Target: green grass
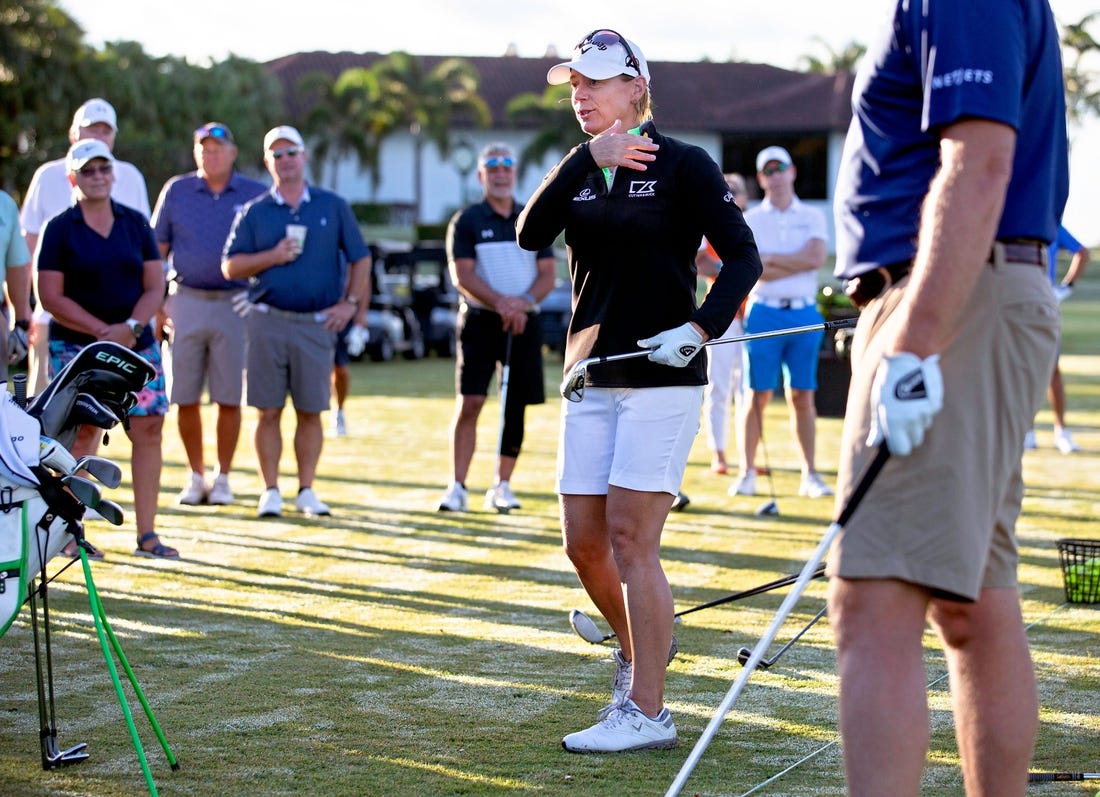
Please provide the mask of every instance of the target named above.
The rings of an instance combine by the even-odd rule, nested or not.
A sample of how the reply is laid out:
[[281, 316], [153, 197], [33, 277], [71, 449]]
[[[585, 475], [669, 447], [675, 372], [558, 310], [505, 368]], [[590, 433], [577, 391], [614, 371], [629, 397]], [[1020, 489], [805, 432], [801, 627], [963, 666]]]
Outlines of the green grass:
[[[133, 528], [90, 523], [87, 536], [109, 556], [92, 567], [106, 611], [182, 767], [171, 773], [144, 716], [136, 719], [161, 795], [584, 795], [664, 793], [740, 669], [735, 652], [759, 639], [783, 597], [775, 593], [688, 615], [677, 631], [682, 651], [670, 668], [667, 696], [684, 744], [677, 750], [622, 756], [572, 756], [560, 750], [561, 735], [590, 724], [608, 696], [608, 648], [583, 643], [568, 627], [569, 608], [594, 612], [561, 551], [553, 482], [558, 407], [555, 401], [528, 411], [528, 442], [513, 484], [525, 506], [507, 517], [480, 511], [480, 494], [490, 480], [497, 416], [495, 400], [486, 405], [470, 484], [478, 507], [466, 515], [439, 514], [434, 506], [448, 478], [447, 436], [453, 401], [453, 362], [432, 360], [354, 365], [349, 438], [327, 439], [317, 489], [334, 510], [333, 518], [310, 522], [290, 513], [276, 521], [253, 518], [261, 485], [254, 472], [250, 416], [239, 448], [235, 506], [182, 508], [171, 505], [186, 473], [172, 415], [166, 428], [160, 531], [184, 556], [178, 564], [135, 558]], [[1100, 279], [1089, 279], [1067, 304], [1063, 366], [1070, 393], [1069, 419], [1084, 452], [1069, 458], [1052, 451], [1048, 408], [1037, 418], [1041, 449], [1024, 457], [1028, 490], [1020, 528], [1022, 598], [1041, 688], [1042, 719], [1034, 766], [1051, 770], [1097, 771], [1100, 745], [1100, 608], [1065, 604], [1055, 542], [1062, 537], [1098, 538], [1100, 431]], [[25, 610], [0, 643], [0, 793], [7, 795], [139, 795], [146, 789], [95, 638], [82, 579], [70, 568], [51, 587], [51, 611], [61, 744], [87, 741], [93, 758], [78, 767], [46, 773], [40, 770], [32, 640]], [[761, 498], [729, 498], [730, 479], [711, 475], [702, 435], [693, 449], [685, 484], [693, 504], [667, 521], [663, 556], [679, 610], [798, 571], [831, 519], [830, 503], [797, 498], [797, 464], [784, 407], [775, 402], [765, 417], [780, 516], [755, 517]], [[834, 795], [843, 793], [832, 638], [822, 621], [768, 671], [755, 674], [688, 781], [684, 794], [739, 795], [790, 768], [757, 794]], [[957, 795], [962, 792], [941, 651], [934, 636], [925, 636], [933, 735], [924, 795]], [[814, 582], [775, 643], [787, 639], [822, 606], [824, 583]], [[833, 476], [840, 420], [822, 417], [818, 429], [819, 466]], [[1048, 784], [1031, 789], [1041, 795], [1092, 794], [1089, 784]], [[103, 452], [123, 459], [128, 449], [120, 434]], [[282, 488], [295, 487], [288, 439]], [[557, 386], [560, 357], [547, 362], [547, 384]], [[128, 482], [113, 494], [130, 510]]]

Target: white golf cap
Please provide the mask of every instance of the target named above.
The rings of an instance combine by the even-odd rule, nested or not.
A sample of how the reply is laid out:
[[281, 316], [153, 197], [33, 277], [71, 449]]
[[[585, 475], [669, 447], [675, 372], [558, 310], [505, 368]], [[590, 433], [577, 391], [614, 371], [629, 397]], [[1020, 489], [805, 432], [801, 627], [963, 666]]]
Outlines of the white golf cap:
[[103, 141], [96, 139], [86, 139], [75, 142], [70, 148], [66, 156], [66, 168], [69, 173], [76, 172], [93, 159], [101, 158], [113, 163], [115, 159], [109, 147]]
[[288, 125], [281, 125], [272, 129], [265, 135], [263, 147], [265, 152], [270, 151], [274, 143], [280, 140], [286, 140], [304, 149], [305, 145], [302, 137], [296, 128]]
[[574, 50], [572, 60], [552, 67], [547, 74], [547, 82], [553, 86], [570, 82], [570, 70], [574, 70], [593, 80], [604, 80], [619, 75], [640, 76], [645, 78], [648, 86], [651, 82], [647, 63], [639, 47], [616, 32], [605, 29], [598, 29], [587, 36]]
[[788, 166], [793, 165], [793, 162], [789, 153], [785, 148], [778, 146], [769, 146], [759, 152], [756, 158], [756, 168], [757, 172], [761, 172], [768, 162], [775, 161]]
[[75, 129], [86, 127], [99, 123], [106, 123], [117, 132], [117, 113], [111, 104], [102, 98], [92, 98], [80, 106], [74, 114], [72, 126]]

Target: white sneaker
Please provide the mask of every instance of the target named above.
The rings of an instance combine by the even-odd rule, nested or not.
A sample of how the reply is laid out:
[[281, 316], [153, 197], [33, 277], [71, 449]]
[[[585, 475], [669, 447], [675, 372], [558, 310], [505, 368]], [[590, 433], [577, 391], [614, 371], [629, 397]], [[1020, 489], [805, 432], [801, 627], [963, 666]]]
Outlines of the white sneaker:
[[690, 503], [690, 499], [686, 494], [679, 490], [670, 508], [670, 511], [680, 512]]
[[232, 505], [234, 501], [234, 495], [229, 485], [227, 475], [225, 474], [219, 474], [215, 478], [210, 487], [207, 497], [207, 503], [213, 505]]
[[330, 509], [325, 503], [320, 500], [312, 488], [305, 488], [300, 490], [295, 500], [295, 505], [298, 510], [309, 516], [327, 516], [331, 514]]
[[753, 469], [748, 471], [735, 482], [728, 490], [729, 495], [755, 496], [756, 492], [756, 471]]
[[468, 499], [466, 488], [456, 482], [452, 482], [439, 502], [438, 511], [466, 512]]
[[628, 698], [632, 679], [632, 661], [628, 661], [623, 658], [621, 649], [615, 649], [612, 654], [612, 659], [615, 667], [611, 683], [611, 702], [605, 711], [609, 713], [609, 711], [620, 704]]
[[513, 509], [521, 508], [521, 504], [511, 490], [510, 485], [508, 481], [501, 481], [487, 491], [485, 496], [484, 507], [487, 509], [495, 509], [500, 512], [507, 512]]
[[334, 430], [336, 436], [346, 436], [347, 432], [346, 419], [343, 410], [337, 410], [335, 417]]
[[1071, 454], [1080, 451], [1080, 447], [1073, 439], [1067, 429], [1063, 428], [1057, 428], [1054, 434], [1054, 443], [1057, 450], [1063, 454]]
[[177, 504], [184, 505], [199, 505], [207, 502], [207, 490], [204, 475], [196, 472], [192, 472], [190, 478], [190, 482], [178, 495], [176, 500]]
[[612, 708], [604, 718], [586, 730], [567, 735], [562, 740], [562, 745], [565, 750], [576, 753], [604, 753], [651, 749], [669, 749], [677, 746], [679, 741], [676, 729], [667, 708], [663, 708], [656, 718], [647, 717], [630, 698], [626, 698], [623, 702]]
[[832, 496], [834, 492], [815, 470], [802, 475], [799, 491], [799, 495], [804, 497], [817, 498]]
[[265, 490], [262, 494], [258, 502], [257, 513], [258, 517], [280, 517], [282, 513], [282, 498], [278, 488], [273, 487]]
[[1024, 443], [1024, 450], [1037, 450], [1037, 442], [1035, 432], [1034, 430], [1030, 430], [1025, 434]]

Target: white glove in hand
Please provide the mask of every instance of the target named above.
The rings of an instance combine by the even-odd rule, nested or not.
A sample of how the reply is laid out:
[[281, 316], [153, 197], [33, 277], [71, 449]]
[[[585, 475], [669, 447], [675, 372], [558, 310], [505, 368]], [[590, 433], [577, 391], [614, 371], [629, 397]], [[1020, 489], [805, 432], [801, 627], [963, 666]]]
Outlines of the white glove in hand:
[[28, 335], [26, 331], [16, 325], [8, 332], [8, 350], [7, 354], [9, 364], [16, 364], [20, 362], [27, 356], [28, 350]]
[[1056, 301], [1060, 304], [1065, 300], [1069, 298], [1073, 291], [1071, 286], [1064, 284], [1060, 284], [1053, 286], [1053, 291]]
[[652, 349], [648, 356], [648, 360], [674, 367], [686, 367], [702, 346], [703, 340], [702, 334], [689, 322], [670, 330], [666, 330], [650, 338], [637, 341], [637, 345], [642, 348]]
[[253, 308], [252, 304], [249, 300], [247, 291], [243, 290], [231, 296], [231, 303], [234, 311], [243, 318], [248, 316], [251, 312]]
[[360, 325], [354, 324], [349, 330], [345, 339], [345, 343], [348, 354], [352, 357], [358, 357], [362, 355], [365, 350], [369, 337], [369, 331]]
[[934, 355], [922, 360], [912, 353], [902, 352], [891, 356], [885, 356], [877, 369], [871, 392], [871, 427], [867, 442], [870, 447], [878, 446], [884, 439], [892, 455], [906, 456], [922, 443], [926, 431], [931, 425], [933, 418], [942, 408], [944, 391], [942, 374], [938, 363], [939, 355]]

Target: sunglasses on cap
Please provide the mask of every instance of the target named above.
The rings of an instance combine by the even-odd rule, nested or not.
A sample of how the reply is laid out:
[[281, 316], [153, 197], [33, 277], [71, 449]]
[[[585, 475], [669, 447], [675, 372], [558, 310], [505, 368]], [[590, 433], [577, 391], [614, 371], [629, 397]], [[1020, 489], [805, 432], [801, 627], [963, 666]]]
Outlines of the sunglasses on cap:
[[598, 29], [587, 35], [576, 47], [583, 55], [591, 46], [605, 52], [609, 47], [620, 44], [626, 52], [625, 66], [634, 70], [639, 77], [642, 73], [639, 61], [630, 48], [625, 38], [620, 34], [610, 29]]
[[87, 165], [77, 170], [80, 175], [86, 177], [91, 177], [96, 175], [100, 175], [104, 176], [109, 175], [113, 172], [113, 164], [106, 163], [98, 166], [92, 165]]
[[197, 142], [211, 137], [223, 141], [232, 142], [232, 136], [228, 129], [222, 125], [216, 124], [206, 125], [195, 130], [194, 135]]
[[271, 151], [271, 155], [273, 159], [278, 160], [285, 156], [293, 157], [298, 155], [303, 150], [295, 145], [278, 150]]
[[508, 169], [513, 168], [515, 164], [515, 160], [511, 157], [505, 156], [494, 156], [486, 159], [483, 163], [484, 168], [489, 169], [500, 167]]
[[763, 168], [761, 171], [764, 176], [771, 176], [777, 173], [785, 172], [790, 166], [790, 164], [784, 163], [778, 163], [777, 165]]

